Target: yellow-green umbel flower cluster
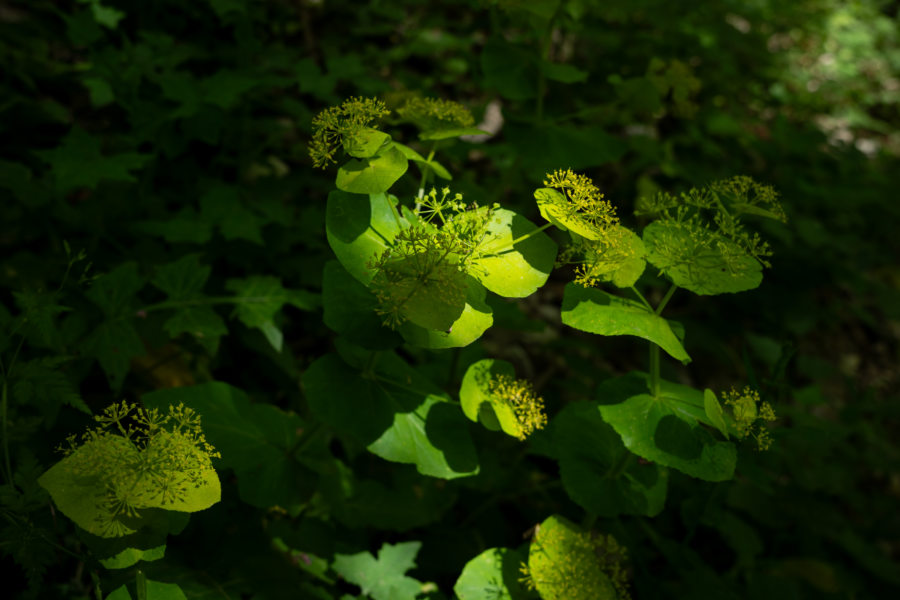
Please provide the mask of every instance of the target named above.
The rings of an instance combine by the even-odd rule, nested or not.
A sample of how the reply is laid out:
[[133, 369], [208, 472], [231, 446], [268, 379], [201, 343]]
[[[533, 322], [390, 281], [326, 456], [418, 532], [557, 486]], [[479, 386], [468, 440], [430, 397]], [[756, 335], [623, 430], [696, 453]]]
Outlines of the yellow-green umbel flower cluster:
[[759, 450], [766, 450], [771, 446], [772, 438], [765, 424], [774, 421], [776, 417], [774, 410], [769, 403], [761, 400], [759, 393], [748, 386], [740, 392], [733, 388], [724, 394], [724, 404], [731, 408], [736, 435], [740, 438], [752, 437], [756, 442]]
[[317, 115], [312, 122], [313, 135], [308, 149], [314, 167], [323, 169], [330, 164], [336, 163], [334, 156], [337, 149], [378, 122], [382, 118], [390, 113], [382, 100], [356, 97], [347, 100], [339, 106], [330, 107]]
[[115, 537], [131, 533], [126, 520], [140, 518], [140, 508], [147, 507], [172, 508], [184, 499], [192, 489], [200, 488], [216, 475], [210, 460], [221, 456], [207, 441], [201, 429], [199, 416], [191, 409], [182, 405], [171, 407], [166, 414], [154, 409], [145, 409], [123, 401], [107, 408], [102, 414], [94, 416], [98, 426], [83, 433], [80, 445], [72, 435], [68, 440], [66, 468], [69, 475], [79, 481], [90, 481], [98, 488], [95, 523], [97, 532], [105, 537]]
[[561, 197], [554, 197], [542, 207], [542, 213], [547, 212], [553, 222], [560, 224], [585, 238], [594, 240], [602, 238], [607, 229], [618, 222], [614, 209], [594, 183], [587, 176], [575, 173], [570, 169], [566, 169], [547, 174], [543, 182], [546, 187], [559, 191]]
[[585, 531], [560, 516], [553, 516], [544, 521], [537, 529], [529, 551], [528, 564], [520, 566], [521, 580], [529, 588], [537, 591], [543, 600], [630, 600], [627, 567], [627, 550], [611, 535], [596, 535]]
[[490, 379], [489, 390], [495, 401], [507, 405], [511, 410], [516, 419], [518, 426], [517, 438], [523, 440], [536, 430], [541, 429], [547, 424], [547, 417], [544, 411], [544, 403], [542, 398], [535, 394], [532, 384], [526, 380], [516, 379], [507, 375], [502, 374]]
[[468, 108], [456, 102], [440, 99], [412, 97], [396, 111], [404, 121], [411, 122], [424, 132], [469, 128], [474, 125], [474, 119]]
[[460, 315], [466, 303], [467, 279], [479, 246], [487, 235], [487, 228], [493, 216], [493, 208], [464, 205], [461, 194], [452, 194], [447, 187], [439, 193], [434, 189], [419, 199], [416, 214], [418, 221], [398, 233], [386, 250], [369, 262], [368, 267], [375, 272], [370, 286], [378, 302], [377, 313], [384, 317], [385, 324], [395, 328], [408, 321], [432, 330], [447, 331]]

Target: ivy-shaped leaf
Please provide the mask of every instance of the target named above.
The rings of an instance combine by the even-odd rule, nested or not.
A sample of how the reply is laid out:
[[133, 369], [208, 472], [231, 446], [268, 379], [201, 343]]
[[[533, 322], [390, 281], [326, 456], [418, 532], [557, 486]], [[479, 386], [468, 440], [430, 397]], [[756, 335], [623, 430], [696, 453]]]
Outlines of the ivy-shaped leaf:
[[13, 387], [13, 396], [20, 405], [32, 405], [39, 409], [48, 425], [53, 425], [60, 407], [66, 404], [88, 415], [92, 414], [76, 388], [59, 367], [70, 359], [66, 357], [49, 357], [29, 361], [16, 366], [15, 372], [15, 383]]
[[405, 575], [407, 571], [415, 567], [415, 558], [421, 546], [421, 542], [406, 542], [394, 545], [385, 543], [379, 550], [377, 560], [369, 551], [351, 555], [336, 554], [333, 569], [345, 579], [361, 588], [362, 594], [375, 600], [414, 600], [422, 590], [422, 583]]
[[74, 127], [62, 141], [59, 146], [51, 150], [35, 152], [45, 161], [50, 164], [57, 189], [62, 192], [81, 187], [95, 188], [101, 181], [109, 181], [132, 182], [136, 181], [131, 172], [139, 169], [153, 157], [149, 154], [125, 153], [104, 156], [101, 152], [99, 139], [89, 134], [80, 128]]
[[198, 255], [192, 254], [183, 257], [158, 269], [151, 283], [167, 294], [169, 302], [186, 305], [176, 309], [174, 314], [163, 324], [164, 329], [173, 339], [183, 333], [189, 333], [213, 355], [217, 352], [220, 337], [227, 333], [227, 328], [223, 319], [210, 307], [202, 304], [203, 300], [202, 290], [211, 272], [211, 267], [200, 265]]

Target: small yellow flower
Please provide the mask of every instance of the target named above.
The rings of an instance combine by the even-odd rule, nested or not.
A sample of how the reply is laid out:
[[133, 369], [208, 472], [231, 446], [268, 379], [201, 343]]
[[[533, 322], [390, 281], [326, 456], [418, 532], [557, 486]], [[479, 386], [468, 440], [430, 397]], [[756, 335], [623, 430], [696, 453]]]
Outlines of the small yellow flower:
[[518, 438], [523, 440], [536, 430], [541, 429], [547, 424], [547, 417], [544, 411], [544, 403], [542, 398], [536, 395], [530, 382], [513, 378], [507, 375], [499, 375], [490, 381], [489, 388], [494, 399], [509, 406], [515, 417], [519, 427]]
[[309, 153], [315, 168], [324, 168], [330, 163], [335, 164], [334, 154], [346, 139], [377, 122], [390, 113], [383, 101], [373, 98], [350, 98], [338, 106], [331, 107], [321, 112], [312, 121], [313, 134], [309, 147]]

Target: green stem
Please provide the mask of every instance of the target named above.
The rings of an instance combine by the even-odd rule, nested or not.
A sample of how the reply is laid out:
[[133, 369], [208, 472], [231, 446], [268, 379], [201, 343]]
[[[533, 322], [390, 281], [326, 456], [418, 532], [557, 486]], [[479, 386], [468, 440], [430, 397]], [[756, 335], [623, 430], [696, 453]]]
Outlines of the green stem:
[[[424, 197], [424, 191], [428, 176], [433, 172], [429, 165], [425, 165], [421, 167], [422, 174], [421, 175], [418, 192], [417, 199], [420, 200]], [[437, 141], [434, 141], [426, 160], [430, 162], [433, 158], [436, 150]]]
[[[660, 352], [659, 346], [650, 341], [649, 362], [650, 379], [649, 384], [651, 395], [656, 398], [659, 395], [660, 379]], [[673, 283], [659, 304], [654, 311], [655, 315], [659, 316], [673, 295], [678, 286]]]
[[646, 299], [634, 285], [630, 286], [630, 288], [635, 294], [638, 298], [650, 311], [654, 311], [653, 307], [650, 304]]
[[137, 600], [147, 600], [147, 581], [145, 573], [141, 570], [138, 570], [136, 576], [136, 590]]
[[678, 286], [673, 283], [665, 295], [660, 303], [655, 310], [655, 315], [660, 315], [662, 311], [668, 303]]
[[649, 364], [650, 378], [650, 383], [649, 381], [651, 396], [655, 397], [659, 396], [660, 364], [660, 359], [659, 346], [652, 342], [650, 342]]

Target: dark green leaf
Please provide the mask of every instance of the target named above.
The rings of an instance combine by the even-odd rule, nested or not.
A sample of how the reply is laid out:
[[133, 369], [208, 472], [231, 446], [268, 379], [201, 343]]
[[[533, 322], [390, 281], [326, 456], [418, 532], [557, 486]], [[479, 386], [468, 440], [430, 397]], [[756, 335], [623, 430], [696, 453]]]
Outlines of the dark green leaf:
[[532, 597], [520, 582], [520, 565], [524, 563], [526, 558], [524, 553], [506, 548], [490, 548], [467, 562], [454, 586], [453, 590], [459, 600], [524, 600]]
[[278, 278], [271, 276], [254, 276], [244, 279], [231, 279], [226, 282], [226, 289], [236, 293], [234, 315], [248, 327], [260, 329], [276, 351], [281, 351], [283, 335], [280, 329], [274, 322], [274, 318], [284, 304], [290, 304], [303, 310], [312, 310], [318, 306], [320, 298], [306, 291], [285, 289]]
[[328, 261], [324, 270], [322, 288], [323, 320], [327, 326], [353, 343], [374, 350], [392, 349], [403, 342], [399, 335], [382, 324], [382, 318], [375, 313], [377, 302], [375, 297], [369, 289], [353, 277], [336, 261]]
[[341, 264], [352, 276], [365, 285], [369, 285], [375, 273], [365, 266], [378, 255], [384, 252], [402, 227], [402, 222], [393, 207], [396, 203], [396, 198], [378, 194], [365, 197], [338, 191], [329, 192], [326, 216], [326, 231], [328, 242]]
[[448, 479], [473, 475], [478, 469], [475, 451], [459, 407], [453, 403], [437, 388], [393, 353], [378, 353], [372, 372], [360, 375], [335, 355], [328, 354], [314, 362], [303, 376], [303, 384], [310, 407], [319, 418], [335, 430], [356, 440], [375, 454], [387, 460], [415, 465], [421, 474]]
[[143, 404], [149, 408], [162, 408], [183, 402], [202, 416], [202, 426], [208, 440], [222, 455], [217, 467], [233, 469], [237, 477], [240, 496], [244, 501], [261, 508], [276, 506], [293, 507], [307, 500], [316, 477], [298, 462], [289, 452], [307, 427], [299, 417], [268, 404], [253, 404], [243, 391], [224, 383], [215, 382], [200, 385], [156, 391], [142, 397]]

